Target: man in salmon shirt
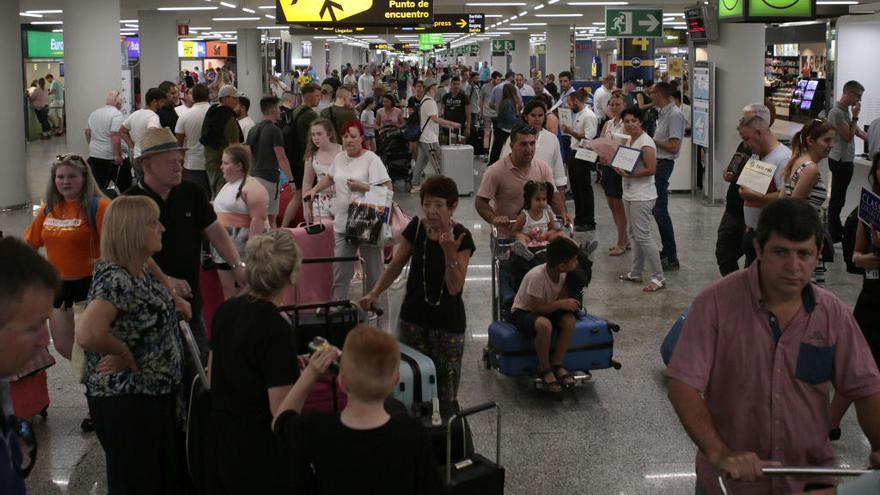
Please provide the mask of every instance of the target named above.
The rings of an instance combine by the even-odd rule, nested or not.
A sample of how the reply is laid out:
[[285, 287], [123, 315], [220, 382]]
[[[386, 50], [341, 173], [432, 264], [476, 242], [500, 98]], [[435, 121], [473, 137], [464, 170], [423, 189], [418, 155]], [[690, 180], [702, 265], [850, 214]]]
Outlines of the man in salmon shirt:
[[765, 477], [761, 468], [771, 466], [830, 466], [836, 461], [830, 442], [832, 388], [855, 402], [859, 422], [874, 451], [869, 462], [880, 466], [880, 372], [849, 308], [831, 293], [809, 283], [821, 249], [823, 226], [812, 207], [802, 200], [778, 199], [762, 210], [755, 234], [756, 262], [747, 268], [730, 274], [704, 289], [693, 302], [667, 371], [669, 399], [698, 450], [696, 461], [697, 494], [720, 495], [719, 475], [729, 477], [728, 488], [737, 495], [782, 494], [804, 491], [810, 482], [830, 486], [828, 478]]

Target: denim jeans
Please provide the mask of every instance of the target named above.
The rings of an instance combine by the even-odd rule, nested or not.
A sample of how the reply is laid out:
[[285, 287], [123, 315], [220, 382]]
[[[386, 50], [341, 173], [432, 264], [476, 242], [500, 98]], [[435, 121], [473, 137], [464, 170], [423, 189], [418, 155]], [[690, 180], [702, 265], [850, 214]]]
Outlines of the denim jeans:
[[654, 216], [661, 236], [662, 248], [659, 255], [671, 262], [678, 260], [673, 225], [668, 210], [669, 184], [669, 180], [674, 168], [674, 160], [664, 159], [658, 159], [657, 164], [655, 178], [655, 184], [658, 195], [655, 205], [652, 212]]
[[843, 230], [840, 216], [845, 204], [848, 187], [851, 181], [854, 170], [854, 164], [852, 161], [846, 162], [837, 161], [829, 158], [829, 169], [831, 176], [831, 191], [828, 209], [828, 224], [831, 237], [834, 242], [841, 241], [843, 234]]

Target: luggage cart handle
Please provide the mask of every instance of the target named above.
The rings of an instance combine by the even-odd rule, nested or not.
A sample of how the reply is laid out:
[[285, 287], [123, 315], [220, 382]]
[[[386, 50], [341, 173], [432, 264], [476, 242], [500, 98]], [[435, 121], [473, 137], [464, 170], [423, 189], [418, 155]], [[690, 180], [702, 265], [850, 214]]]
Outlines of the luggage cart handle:
[[190, 327], [186, 320], [181, 319], [179, 322], [179, 327], [181, 331], [185, 345], [197, 369], [199, 379], [202, 383], [205, 389], [210, 389], [210, 386], [205, 368], [201, 362], [201, 354], [196, 343]]
[[[468, 416], [492, 409], [496, 409], [496, 464], [500, 466], [500, 449], [501, 445], [500, 418], [501, 415], [499, 406], [494, 402], [489, 402], [484, 404], [471, 407], [460, 411], [450, 417], [447, 424], [446, 447], [446, 485], [450, 485], [452, 478], [452, 426], [455, 420], [462, 419], [462, 420]], [[463, 432], [467, 430], [463, 426]]]
[[[803, 476], [859, 476], [873, 472], [869, 469], [860, 469], [833, 467], [795, 466], [785, 466], [781, 467], [766, 467], [761, 469], [764, 476], [792, 476], [796, 475]], [[732, 495], [725, 482], [725, 477], [722, 473], [718, 478], [719, 485], [723, 495]]]

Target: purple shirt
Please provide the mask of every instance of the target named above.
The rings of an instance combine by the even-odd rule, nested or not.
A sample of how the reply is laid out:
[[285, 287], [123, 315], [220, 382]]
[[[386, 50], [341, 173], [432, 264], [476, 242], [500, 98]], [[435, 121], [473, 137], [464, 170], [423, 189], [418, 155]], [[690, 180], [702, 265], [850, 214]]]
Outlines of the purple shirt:
[[[716, 429], [728, 447], [736, 451], [753, 451], [762, 459], [779, 461], [789, 466], [834, 464], [834, 455], [828, 437], [831, 426], [830, 398], [832, 387], [854, 400], [880, 393], [880, 375], [866, 342], [848, 308], [832, 293], [812, 285], [803, 290], [804, 303], [784, 331], [780, 331], [776, 319], [763, 303], [759, 283], [759, 261], [750, 267], [723, 278], [702, 291], [692, 305], [666, 374], [702, 392]], [[805, 481], [775, 477], [752, 483], [730, 482], [731, 491], [738, 495], [801, 492]], [[717, 481], [718, 472], [699, 451], [696, 462], [698, 481], [709, 494], [721, 494]], [[822, 481], [811, 477], [810, 482]]]

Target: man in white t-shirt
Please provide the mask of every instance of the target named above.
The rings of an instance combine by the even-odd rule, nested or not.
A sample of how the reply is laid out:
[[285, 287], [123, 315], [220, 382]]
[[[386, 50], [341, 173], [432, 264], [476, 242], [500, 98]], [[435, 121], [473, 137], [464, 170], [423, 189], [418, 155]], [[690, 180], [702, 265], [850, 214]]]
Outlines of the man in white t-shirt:
[[746, 146], [755, 153], [752, 157], [776, 167], [774, 178], [771, 182], [768, 191], [755, 191], [744, 186], [740, 186], [739, 194], [744, 201], [743, 214], [746, 227], [746, 232], [743, 238], [743, 251], [746, 257], [745, 266], [749, 266], [756, 259], [756, 254], [753, 244], [761, 210], [779, 197], [778, 192], [784, 189], [783, 176], [784, 169], [791, 157], [791, 150], [777, 140], [766, 121], [757, 114], [742, 118], [738, 128], [741, 137]]
[[130, 114], [120, 129], [120, 135], [132, 151], [132, 160], [137, 159], [141, 153], [140, 143], [148, 128], [161, 128], [160, 120], [157, 112], [160, 107], [164, 105], [166, 93], [157, 88], [150, 88], [147, 92], [145, 98], [145, 107]]
[[375, 77], [371, 74], [368, 68], [358, 79], [357, 89], [360, 96], [362, 100], [373, 95], [373, 88], [375, 81]]
[[607, 105], [614, 87], [616, 76], [613, 74], [606, 74], [602, 79], [603, 84], [597, 90], [594, 96], [594, 107], [595, 113], [600, 119], [605, 117]]
[[568, 162], [570, 189], [572, 191], [575, 207], [574, 230], [579, 231], [593, 231], [596, 227], [595, 219], [594, 196], [591, 178], [591, 170], [595, 167], [595, 163], [581, 160], [574, 157], [582, 143], [585, 148], [597, 133], [598, 125], [598, 119], [586, 104], [586, 99], [583, 93], [573, 92], [568, 95], [568, 104], [572, 112], [577, 112], [572, 127], [563, 126], [563, 132], [571, 137], [571, 148], [568, 152]]
[[423, 171], [429, 160], [434, 161], [436, 169], [436, 160], [439, 153], [439, 125], [454, 129], [461, 129], [461, 124], [444, 119], [439, 116], [438, 107], [434, 99], [436, 94], [437, 84], [433, 83], [426, 90], [419, 107], [421, 131], [418, 148], [418, 155], [413, 168], [412, 185], [411, 193], [419, 193]]
[[525, 97], [535, 97], [535, 92], [532, 86], [526, 83], [525, 77], [521, 74], [515, 74], [515, 83], [521, 100]]
[[179, 118], [174, 131], [179, 144], [187, 149], [184, 162], [183, 178], [200, 186], [205, 194], [210, 198], [211, 192], [208, 177], [205, 168], [205, 162], [204, 147], [199, 140], [202, 133], [202, 126], [205, 119], [205, 115], [210, 107], [208, 86], [202, 84], [196, 84], [190, 92], [193, 100], [193, 106]]
[[245, 96], [238, 97], [239, 104], [235, 111], [237, 120], [244, 138], [246, 141], [250, 130], [257, 124], [249, 115], [250, 99]]
[[119, 132], [125, 118], [120, 110], [123, 102], [120, 91], [111, 91], [107, 94], [105, 105], [90, 114], [85, 132], [86, 139], [89, 145], [89, 153], [88, 162], [99, 189], [106, 189], [112, 179], [118, 191], [122, 192], [131, 186], [131, 166], [123, 161], [121, 136]]

